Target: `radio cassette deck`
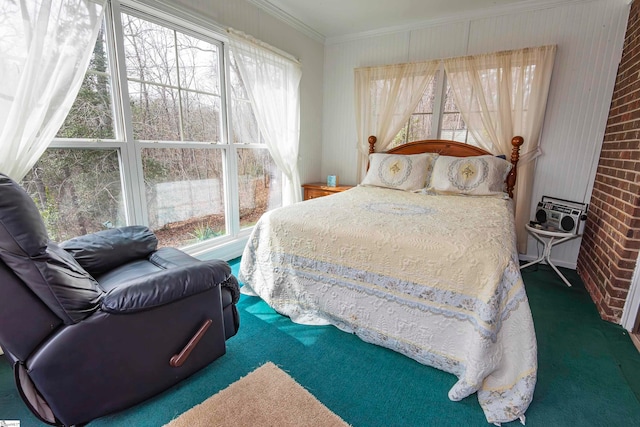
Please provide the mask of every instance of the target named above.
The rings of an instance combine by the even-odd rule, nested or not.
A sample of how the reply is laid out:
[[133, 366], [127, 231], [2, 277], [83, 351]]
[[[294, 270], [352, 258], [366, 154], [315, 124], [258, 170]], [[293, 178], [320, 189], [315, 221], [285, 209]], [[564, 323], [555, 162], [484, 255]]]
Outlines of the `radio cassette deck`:
[[576, 234], [581, 234], [584, 228], [584, 224], [587, 217], [588, 204], [560, 199], [547, 196], [543, 196], [541, 201], [538, 204], [535, 216], [536, 222], [541, 228], [552, 231], [558, 231]]

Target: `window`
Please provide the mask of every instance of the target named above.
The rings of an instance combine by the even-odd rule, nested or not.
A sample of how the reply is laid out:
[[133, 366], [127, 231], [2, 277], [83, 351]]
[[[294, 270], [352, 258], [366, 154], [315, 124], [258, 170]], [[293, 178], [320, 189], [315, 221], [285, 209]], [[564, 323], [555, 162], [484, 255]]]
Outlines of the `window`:
[[393, 146], [401, 145], [408, 142], [426, 139], [448, 139], [473, 145], [477, 145], [473, 137], [469, 132], [460, 112], [455, 103], [452, 89], [446, 80], [446, 74], [442, 68], [437, 73], [431, 84], [427, 87], [423, 96], [407, 123], [395, 137]]
[[201, 242], [227, 234], [226, 208], [223, 149], [215, 145], [223, 144], [221, 77], [220, 69], [221, 43], [214, 41], [204, 40], [173, 28], [127, 13], [121, 13], [127, 84], [131, 114], [133, 138], [139, 145], [145, 191], [148, 226], [156, 233], [162, 245], [181, 246]]
[[65, 121], [56, 135], [61, 142], [57, 148], [49, 148], [20, 183], [36, 202], [52, 239], [61, 241], [78, 235], [127, 224], [120, 166], [119, 151], [109, 143], [101, 147], [86, 143], [66, 145], [63, 141], [113, 140], [115, 136], [115, 118], [109, 58], [106, 51], [107, 37], [104, 23], [97, 38], [88, 69], [77, 97]]
[[73, 138], [82, 139], [115, 139], [115, 126], [113, 105], [112, 80], [110, 63], [107, 51], [107, 45], [105, 25], [104, 21], [96, 41], [88, 69], [79, 92], [68, 116], [56, 135], [58, 138], [69, 139]]
[[440, 138], [452, 140], [473, 145], [477, 145], [475, 140], [472, 135], [468, 131], [467, 126], [462, 117], [462, 115], [455, 103], [453, 92], [450, 85], [447, 82], [444, 100], [444, 106], [442, 112]]
[[175, 141], [204, 142], [218, 144], [223, 141], [222, 132], [220, 54], [221, 44], [202, 40], [179, 31], [124, 13], [122, 19], [128, 89], [133, 125], [133, 139], [140, 141]]
[[434, 107], [436, 102], [436, 83], [442, 72], [439, 72], [426, 89], [414, 112], [411, 116], [406, 125], [398, 134], [394, 139], [393, 147], [399, 145], [412, 141], [427, 139], [431, 139], [433, 134]]
[[246, 228], [253, 226], [264, 212], [282, 205], [282, 175], [268, 151], [258, 127], [257, 120], [251, 106], [247, 92], [232, 54], [230, 54], [229, 66], [230, 88], [230, 106], [232, 110], [230, 117], [234, 145], [237, 154], [238, 190], [240, 213], [240, 228]]
[[203, 250], [246, 234], [263, 212], [282, 205], [282, 178], [262, 139], [243, 84], [223, 44], [215, 34], [169, 17], [151, 16], [113, 2], [107, 11], [82, 87], [70, 112], [52, 144], [22, 183], [39, 207], [52, 239], [60, 241], [82, 234], [129, 224], [146, 224], [157, 234], [161, 246], [172, 246]]
[[118, 151], [114, 149], [66, 149], [52, 148], [47, 150], [23, 180], [21, 184], [36, 202], [51, 238], [56, 241], [62, 241], [76, 236], [109, 228], [126, 225]]

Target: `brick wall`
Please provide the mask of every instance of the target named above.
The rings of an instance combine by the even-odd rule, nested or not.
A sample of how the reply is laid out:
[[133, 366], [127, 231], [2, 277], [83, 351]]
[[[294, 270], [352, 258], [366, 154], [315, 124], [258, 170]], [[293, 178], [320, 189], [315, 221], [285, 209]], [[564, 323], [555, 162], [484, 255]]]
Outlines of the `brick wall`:
[[640, 249], [640, 0], [634, 0], [631, 7], [621, 62], [619, 67], [598, 167], [587, 220], [577, 263], [577, 270], [604, 320], [619, 323]]

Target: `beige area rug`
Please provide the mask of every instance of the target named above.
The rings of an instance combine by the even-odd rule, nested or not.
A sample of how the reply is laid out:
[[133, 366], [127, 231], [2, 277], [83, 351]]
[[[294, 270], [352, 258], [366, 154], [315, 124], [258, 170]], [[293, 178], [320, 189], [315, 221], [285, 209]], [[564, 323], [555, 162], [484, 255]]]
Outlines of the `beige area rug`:
[[343, 427], [348, 426], [341, 418], [332, 412], [292, 378], [273, 363], [267, 363], [181, 415], [169, 423], [165, 427], [209, 427], [214, 426], [229, 427], [233, 426], [244, 427], [270, 426], [274, 427], [327, 426]]

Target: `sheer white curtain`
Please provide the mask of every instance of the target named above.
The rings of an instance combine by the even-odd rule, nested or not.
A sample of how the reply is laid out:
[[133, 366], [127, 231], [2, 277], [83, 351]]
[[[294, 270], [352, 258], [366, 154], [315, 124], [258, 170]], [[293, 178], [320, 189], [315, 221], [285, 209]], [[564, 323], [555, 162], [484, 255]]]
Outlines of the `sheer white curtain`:
[[240, 32], [229, 29], [229, 45], [233, 54], [253, 108], [259, 127], [270, 153], [276, 164], [285, 175], [285, 190], [283, 196], [283, 206], [301, 201], [301, 184], [297, 165], [299, 145], [299, 124], [300, 108], [299, 85], [301, 77], [301, 66], [295, 59], [286, 57], [270, 46]]
[[533, 161], [540, 153], [539, 142], [544, 116], [555, 55], [556, 46], [539, 47], [481, 55], [448, 59], [444, 61], [447, 77], [454, 94], [455, 101], [470, 131], [480, 146], [493, 153], [502, 153], [510, 157], [512, 136], [520, 135], [525, 139], [521, 151], [514, 200], [518, 250], [522, 253], [526, 252], [527, 236], [525, 225], [530, 219], [531, 201], [531, 192], [533, 184]]
[[102, 16], [106, 0], [19, 0], [0, 2], [0, 170], [19, 182], [40, 157], [56, 134], [72, 106], [83, 80], [102, 20]]
[[358, 181], [361, 181], [365, 173], [369, 151], [368, 136], [373, 135], [377, 136], [376, 151], [383, 151], [391, 145], [393, 139], [408, 120], [424, 93], [427, 87], [432, 81], [439, 66], [439, 61], [427, 61], [429, 62], [409, 63], [384, 66], [359, 68], [355, 69], [355, 108], [359, 154], [358, 159]]

